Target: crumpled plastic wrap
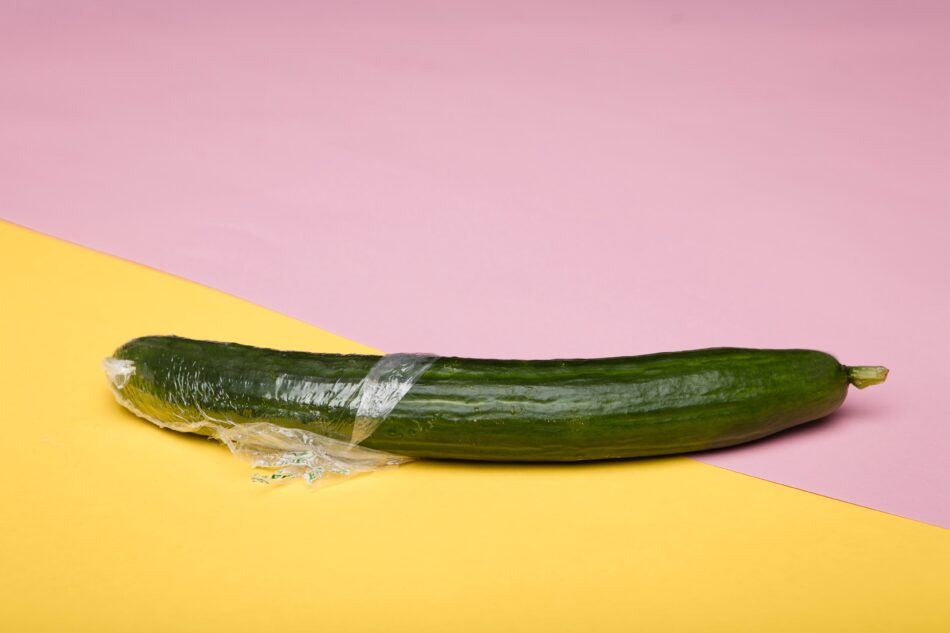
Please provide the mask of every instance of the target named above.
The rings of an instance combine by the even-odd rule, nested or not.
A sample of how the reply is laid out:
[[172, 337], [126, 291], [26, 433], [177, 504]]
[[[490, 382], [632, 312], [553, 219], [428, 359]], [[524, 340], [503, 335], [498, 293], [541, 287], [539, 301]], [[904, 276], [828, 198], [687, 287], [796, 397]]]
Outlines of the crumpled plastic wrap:
[[[303, 384], [312, 391], [305, 396], [315, 402], [333, 402], [352, 409], [354, 421], [349, 439], [341, 439], [299, 428], [290, 428], [265, 421], [237, 421], [212, 415], [202, 409], [196, 398], [185, 394], [176, 405], [180, 411], [174, 412], [165, 407], [150, 409], [138, 406], [125, 392], [137, 370], [134, 361], [108, 357], [102, 363], [117, 401], [135, 414], [160, 427], [186, 433], [199, 433], [220, 441], [237, 457], [247, 462], [256, 470], [251, 479], [261, 483], [279, 483], [299, 478], [310, 485], [329, 476], [350, 476], [404, 463], [412, 458], [359, 446], [371, 436], [417, 380], [439, 357], [420, 354], [388, 354], [380, 357], [354, 389], [351, 382]], [[188, 382], [189, 389], [201, 389], [200, 380], [189, 381], [187, 371], [178, 380]], [[301, 388], [300, 383], [286, 388]], [[188, 387], [181, 392], [190, 393]]]

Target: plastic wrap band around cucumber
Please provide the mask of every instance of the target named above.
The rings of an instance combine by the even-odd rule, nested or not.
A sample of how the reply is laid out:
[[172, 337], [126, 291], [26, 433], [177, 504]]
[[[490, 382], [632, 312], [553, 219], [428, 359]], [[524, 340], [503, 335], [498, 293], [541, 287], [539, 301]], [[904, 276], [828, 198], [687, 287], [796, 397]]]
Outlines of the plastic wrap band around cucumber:
[[885, 381], [887, 368], [872, 366], [847, 367], [822, 351], [720, 348], [615, 358], [552, 360], [497, 360], [406, 354], [377, 356], [291, 352], [166, 336], [136, 338], [122, 346], [104, 363], [116, 400], [136, 414], [160, 426], [217, 438], [236, 454], [270, 474], [256, 476], [265, 481], [302, 477], [311, 483], [329, 472], [344, 475], [373, 470], [417, 458], [493, 461], [566, 462], [676, 454], [730, 446], [756, 440], [830, 414], [843, 403], [849, 384], [862, 388]]

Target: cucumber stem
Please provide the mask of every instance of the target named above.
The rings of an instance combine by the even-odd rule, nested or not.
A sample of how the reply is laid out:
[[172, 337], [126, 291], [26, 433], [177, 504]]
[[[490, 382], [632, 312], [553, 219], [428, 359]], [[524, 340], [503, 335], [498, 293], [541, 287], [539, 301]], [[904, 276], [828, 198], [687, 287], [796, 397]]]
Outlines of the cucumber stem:
[[854, 366], [852, 367], [847, 367], [849, 382], [858, 388], [863, 389], [870, 386], [882, 383], [885, 381], [889, 371], [886, 367], [880, 366]]

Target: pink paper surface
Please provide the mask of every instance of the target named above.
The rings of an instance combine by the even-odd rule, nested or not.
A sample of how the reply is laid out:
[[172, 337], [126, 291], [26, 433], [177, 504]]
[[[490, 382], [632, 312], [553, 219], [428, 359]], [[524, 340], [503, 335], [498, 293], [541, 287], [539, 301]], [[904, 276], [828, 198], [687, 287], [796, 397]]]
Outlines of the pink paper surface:
[[840, 414], [760, 444], [699, 456], [709, 463], [939, 525], [950, 526], [950, 434], [946, 398], [950, 334], [950, 5], [939, 2], [448, 3], [411, 1], [399, 3], [0, 3], [0, 217], [207, 284], [384, 350], [501, 357], [609, 356], [722, 345], [823, 348], [849, 364], [886, 364], [893, 370], [887, 385], [852, 394]]

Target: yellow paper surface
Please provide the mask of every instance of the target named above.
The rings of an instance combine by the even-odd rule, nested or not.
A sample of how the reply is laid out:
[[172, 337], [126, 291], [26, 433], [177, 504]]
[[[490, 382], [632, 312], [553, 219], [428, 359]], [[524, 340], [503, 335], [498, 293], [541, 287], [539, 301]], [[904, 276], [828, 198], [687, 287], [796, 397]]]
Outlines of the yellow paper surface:
[[313, 491], [299, 483], [277, 488], [251, 483], [249, 467], [213, 442], [158, 429], [115, 404], [100, 367], [100, 360], [128, 338], [146, 334], [172, 334], [310, 351], [365, 352], [367, 348], [224, 294], [145, 268], [0, 223], [0, 368], [3, 475], [0, 479], [0, 627], [10, 631], [774, 631], [950, 631], [950, 532], [680, 458], [568, 466], [489, 465], [419, 462]]

